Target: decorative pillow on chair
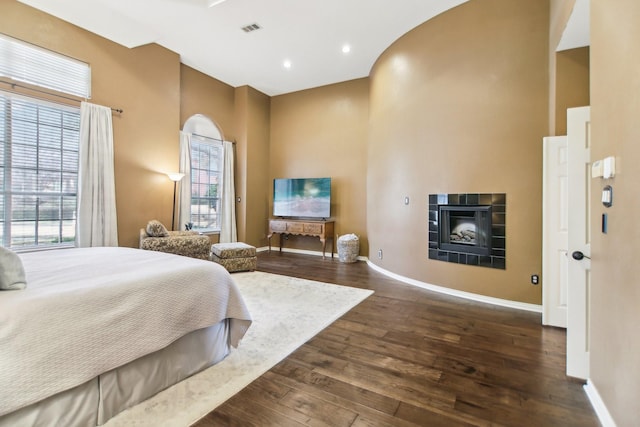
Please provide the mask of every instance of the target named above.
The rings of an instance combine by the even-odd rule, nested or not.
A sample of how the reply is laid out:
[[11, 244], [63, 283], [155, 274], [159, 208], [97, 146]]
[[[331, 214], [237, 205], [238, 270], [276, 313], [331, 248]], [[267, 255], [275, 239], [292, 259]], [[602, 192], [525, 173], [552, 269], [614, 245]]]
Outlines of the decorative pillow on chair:
[[14, 252], [1, 246], [0, 247], [0, 290], [20, 290], [26, 288], [26, 277], [22, 262], [18, 255]]
[[169, 235], [169, 233], [165, 226], [160, 222], [156, 220], [152, 220], [148, 222], [146, 228], [146, 232], [149, 236], [154, 237], [165, 237]]

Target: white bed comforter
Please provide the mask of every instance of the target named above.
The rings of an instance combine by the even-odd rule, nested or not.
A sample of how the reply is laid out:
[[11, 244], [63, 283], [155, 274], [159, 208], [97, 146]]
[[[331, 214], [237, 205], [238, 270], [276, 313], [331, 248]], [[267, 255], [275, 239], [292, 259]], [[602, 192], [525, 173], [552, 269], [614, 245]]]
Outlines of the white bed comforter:
[[27, 290], [0, 292], [0, 416], [85, 382], [100, 374], [164, 347], [189, 332], [213, 325], [229, 317], [231, 344], [236, 347], [251, 323], [250, 316], [236, 285], [226, 270], [216, 263], [156, 252], [127, 248], [85, 248], [21, 254], [27, 277]]

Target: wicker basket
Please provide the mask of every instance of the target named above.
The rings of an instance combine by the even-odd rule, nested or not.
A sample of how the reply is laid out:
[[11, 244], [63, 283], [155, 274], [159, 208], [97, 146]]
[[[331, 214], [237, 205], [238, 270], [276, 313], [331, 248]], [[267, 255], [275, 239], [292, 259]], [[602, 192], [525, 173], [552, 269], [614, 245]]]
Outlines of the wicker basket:
[[359, 240], [357, 236], [353, 234], [345, 235], [339, 237], [337, 242], [338, 252], [338, 257], [340, 262], [349, 263], [356, 262], [359, 254]]

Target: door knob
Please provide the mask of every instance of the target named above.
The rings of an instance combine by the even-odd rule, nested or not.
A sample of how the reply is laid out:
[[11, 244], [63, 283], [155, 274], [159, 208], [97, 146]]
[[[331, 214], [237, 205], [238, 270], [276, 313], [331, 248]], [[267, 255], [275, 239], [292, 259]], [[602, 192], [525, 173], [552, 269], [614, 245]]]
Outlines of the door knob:
[[591, 259], [591, 258], [583, 254], [583, 252], [579, 251], [574, 251], [572, 254], [572, 258], [576, 260], [581, 260], [584, 258]]

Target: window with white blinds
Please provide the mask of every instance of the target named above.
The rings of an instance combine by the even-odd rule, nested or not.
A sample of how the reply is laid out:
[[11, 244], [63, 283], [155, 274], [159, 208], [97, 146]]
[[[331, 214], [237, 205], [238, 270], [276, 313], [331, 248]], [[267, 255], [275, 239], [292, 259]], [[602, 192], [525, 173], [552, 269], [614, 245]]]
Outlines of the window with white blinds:
[[0, 77], [6, 77], [16, 81], [23, 82], [64, 93], [73, 95], [87, 99], [91, 97], [91, 70], [89, 64], [42, 48], [2, 34], [0, 34]]
[[17, 249], [24, 248], [74, 245], [75, 240], [76, 214], [76, 202], [78, 183], [78, 159], [80, 112], [78, 108], [55, 104], [0, 91], [0, 242], [3, 246]]

